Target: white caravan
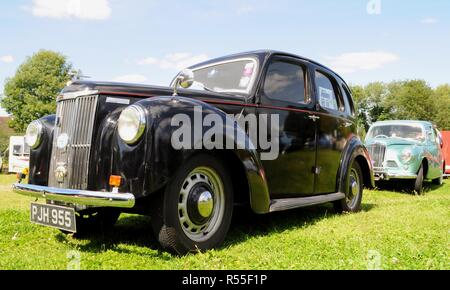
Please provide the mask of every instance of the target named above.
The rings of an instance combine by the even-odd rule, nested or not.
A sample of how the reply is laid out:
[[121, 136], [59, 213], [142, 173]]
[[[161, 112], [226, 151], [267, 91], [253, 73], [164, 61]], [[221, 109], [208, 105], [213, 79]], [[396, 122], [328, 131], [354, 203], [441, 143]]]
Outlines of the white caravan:
[[22, 173], [24, 169], [29, 167], [30, 149], [25, 140], [25, 136], [14, 136], [10, 138], [9, 155], [9, 173]]

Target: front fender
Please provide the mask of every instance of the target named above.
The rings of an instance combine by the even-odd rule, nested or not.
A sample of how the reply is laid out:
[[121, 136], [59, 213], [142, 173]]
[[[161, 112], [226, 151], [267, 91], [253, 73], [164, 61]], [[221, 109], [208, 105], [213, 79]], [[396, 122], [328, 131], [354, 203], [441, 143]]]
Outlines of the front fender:
[[50, 115], [44, 117], [39, 120], [43, 126], [42, 141], [41, 145], [38, 148], [30, 150], [29, 180], [30, 184], [45, 186], [49, 185], [48, 184], [49, 173], [51, 156], [52, 151], [53, 135], [56, 115]]
[[[203, 134], [195, 134], [193, 125], [191, 133], [193, 148], [184, 148], [177, 150], [172, 146], [172, 136], [177, 127], [172, 126], [172, 120], [177, 115], [184, 114], [194, 125], [196, 108], [201, 110], [203, 118], [209, 114], [219, 115], [224, 125], [229, 117], [225, 112], [206, 103], [193, 99], [178, 97], [156, 97], [137, 102], [136, 104], [144, 108], [147, 116], [147, 126], [144, 139], [135, 146], [127, 146], [116, 136], [114, 151], [116, 170], [123, 172], [134, 172], [133, 176], [128, 176], [135, 180], [141, 180], [142, 190], [137, 196], [143, 197], [148, 196], [164, 188], [181, 166], [196, 153], [207, 152], [202, 146], [194, 147], [203, 143]], [[239, 147], [224, 127], [223, 130], [224, 149], [228, 139], [234, 141], [234, 149], [223, 150], [232, 153], [245, 173], [245, 178], [248, 184], [250, 203], [255, 213], [266, 213], [270, 205], [269, 193], [264, 171], [256, 150]], [[237, 133], [244, 137], [246, 143], [251, 141], [242, 129], [233, 123]], [[220, 154], [222, 150], [215, 150], [211, 152]], [[203, 133], [209, 129], [202, 126]], [[131, 155], [138, 157], [130, 160]], [[126, 160], [121, 165], [119, 160]]]

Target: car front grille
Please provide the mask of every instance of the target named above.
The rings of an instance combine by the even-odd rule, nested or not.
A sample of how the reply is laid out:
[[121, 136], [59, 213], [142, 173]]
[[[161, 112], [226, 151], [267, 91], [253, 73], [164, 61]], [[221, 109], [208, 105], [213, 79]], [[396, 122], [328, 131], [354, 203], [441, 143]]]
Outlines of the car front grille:
[[373, 164], [373, 165], [375, 168], [379, 168], [383, 167], [383, 163], [385, 158], [386, 146], [381, 144], [375, 144], [368, 146], [368, 148], [367, 148], [371, 157]]
[[[72, 189], [87, 189], [88, 184], [89, 164], [95, 117], [97, 108], [98, 96], [82, 96], [74, 98], [69, 98], [58, 101], [57, 105], [56, 124], [54, 134], [49, 177], [49, 186], [54, 187]], [[67, 146], [64, 148], [58, 148], [58, 138], [63, 134], [67, 134], [68, 138]], [[61, 168], [65, 168], [68, 172], [64, 178], [56, 177], [56, 172]]]

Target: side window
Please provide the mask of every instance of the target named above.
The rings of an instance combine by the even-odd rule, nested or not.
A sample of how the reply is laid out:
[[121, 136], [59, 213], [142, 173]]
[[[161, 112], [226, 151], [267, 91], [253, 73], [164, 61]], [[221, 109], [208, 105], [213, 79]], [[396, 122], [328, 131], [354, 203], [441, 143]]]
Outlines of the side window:
[[320, 72], [316, 71], [315, 75], [316, 88], [317, 94], [321, 107], [328, 109], [335, 110], [339, 110], [337, 99], [337, 95], [331, 80], [326, 76]]
[[300, 65], [278, 60], [270, 64], [267, 72], [264, 87], [264, 92], [268, 98], [281, 101], [293, 103], [307, 103], [305, 80], [305, 69]]
[[434, 130], [436, 137], [436, 142], [438, 146], [442, 146], [440, 145], [444, 143], [443, 142], [442, 135], [440, 131], [436, 129], [434, 129]]
[[28, 144], [26, 143], [28, 142], [25, 142], [24, 153], [25, 156], [29, 156], [30, 154], [30, 148]]
[[430, 126], [426, 126], [426, 130], [427, 136], [429, 141], [434, 142], [435, 142], [435, 138], [433, 130], [434, 129]]
[[344, 97], [345, 107], [346, 112], [347, 112], [353, 116], [355, 115], [356, 111], [354, 105], [353, 100], [351, 96], [350, 90], [344, 85], [342, 85], [343, 93]]
[[14, 145], [13, 148], [13, 156], [21, 156], [23, 153], [23, 149], [21, 145]]

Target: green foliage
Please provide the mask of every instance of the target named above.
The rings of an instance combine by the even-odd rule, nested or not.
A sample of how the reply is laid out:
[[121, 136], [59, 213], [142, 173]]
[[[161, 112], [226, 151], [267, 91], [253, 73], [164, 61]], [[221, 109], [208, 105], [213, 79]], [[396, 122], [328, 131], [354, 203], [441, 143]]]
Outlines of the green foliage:
[[4, 91], [5, 96], [1, 102], [2, 107], [8, 112], [14, 116], [9, 125], [17, 131], [24, 132], [29, 123], [46, 115], [53, 114], [56, 109], [56, 104], [55, 99], [59, 92], [70, 78], [69, 74], [73, 66], [67, 60], [65, 56], [55, 52], [43, 50], [38, 52], [24, 62], [17, 71], [14, 77], [7, 79]]
[[435, 122], [444, 130], [450, 130], [450, 84], [440, 86], [435, 90], [434, 95], [434, 103], [437, 104], [438, 109], [435, 118]]
[[397, 81], [389, 83], [381, 83], [379, 82], [371, 83], [364, 87], [360, 86], [353, 86], [352, 89], [358, 112], [358, 122], [368, 129], [372, 123], [384, 120], [415, 120], [432, 121], [441, 129], [446, 130], [450, 129], [450, 85], [443, 85], [434, 90], [424, 80], [410, 80], [406, 81]]
[[[3, 154], [9, 146], [9, 142], [10, 136], [14, 135], [15, 134], [13, 130], [8, 126], [8, 118], [2, 117], [0, 117], [0, 154]], [[2, 162], [6, 162], [5, 160]], [[8, 156], [3, 156], [6, 157]]]

